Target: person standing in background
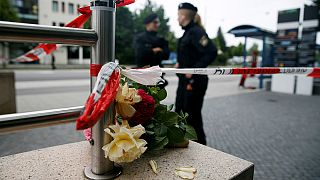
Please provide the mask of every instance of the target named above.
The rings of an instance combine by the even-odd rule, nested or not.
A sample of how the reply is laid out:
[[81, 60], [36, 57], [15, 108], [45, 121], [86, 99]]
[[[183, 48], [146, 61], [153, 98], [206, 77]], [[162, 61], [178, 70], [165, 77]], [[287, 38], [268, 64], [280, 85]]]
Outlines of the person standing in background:
[[[177, 53], [178, 51], [178, 62], [176, 65], [177, 68], [205, 68], [213, 62], [217, 55], [217, 48], [209, 38], [204, 28], [201, 23], [201, 19], [199, 15], [197, 15], [197, 8], [189, 3], [181, 3], [178, 8], [178, 20], [179, 24], [185, 32], [181, 38], [179, 39]], [[206, 145], [206, 139], [203, 126], [201, 111], [205, 94], [208, 84], [208, 77], [205, 75], [194, 75], [188, 74], [184, 75], [178, 75], [179, 81], [176, 99], [175, 110], [177, 113], [184, 112], [190, 114], [187, 120], [189, 124], [195, 128], [198, 138], [197, 142]]]
[[51, 64], [52, 70], [55, 70], [56, 69], [55, 62], [55, 56], [56, 55], [52, 54]]
[[163, 60], [167, 60], [169, 57], [170, 53], [168, 45], [168, 43], [165, 39], [158, 36], [157, 34], [160, 24], [159, 18], [156, 14], [152, 14], [145, 18], [144, 22], [146, 30], [146, 31], [141, 33], [137, 35], [134, 41], [134, 42], [136, 65], [139, 69], [140, 68], [148, 66], [154, 66], [158, 65], [161, 66], [161, 61]]

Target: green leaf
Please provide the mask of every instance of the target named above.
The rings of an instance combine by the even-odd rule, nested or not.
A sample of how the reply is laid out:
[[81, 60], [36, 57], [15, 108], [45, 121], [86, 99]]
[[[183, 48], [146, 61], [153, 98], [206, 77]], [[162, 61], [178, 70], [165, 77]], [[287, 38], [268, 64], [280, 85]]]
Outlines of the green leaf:
[[159, 118], [158, 119], [164, 115], [167, 111], [167, 106], [162, 104], [158, 104], [157, 106], [156, 104], [155, 111], [154, 115], [155, 113], [155, 118]]
[[157, 137], [158, 136], [163, 137], [167, 135], [167, 133], [168, 127], [164, 125], [161, 124], [159, 127], [155, 127], [155, 131], [154, 131]]
[[168, 128], [168, 132], [167, 133], [169, 140], [170, 144], [180, 143], [184, 141], [184, 136], [185, 136], [183, 131], [180, 129], [174, 126], [172, 126]]
[[190, 125], [186, 125], [186, 131], [185, 138], [191, 140], [197, 140], [198, 139], [197, 136], [195, 129], [191, 126]]
[[146, 126], [146, 128], [151, 129], [155, 127], [156, 126], [152, 123], [150, 123], [150, 124]]
[[146, 130], [146, 134], [150, 135], [154, 135], [155, 133], [152, 131], [150, 131]]
[[162, 122], [167, 126], [171, 126], [176, 124], [178, 123], [179, 115], [177, 113], [173, 112], [168, 112], [164, 114], [162, 118]]
[[174, 106], [174, 104], [172, 104], [168, 106], [168, 111], [172, 111]]
[[164, 89], [160, 89], [162, 90], [158, 91], [157, 96], [159, 101], [160, 101], [164, 100], [167, 96], [167, 91]]
[[153, 143], [150, 145], [150, 149], [153, 150], [159, 150], [164, 149], [164, 148], [169, 142], [169, 141], [168, 137], [156, 137], [155, 139], [155, 143]]

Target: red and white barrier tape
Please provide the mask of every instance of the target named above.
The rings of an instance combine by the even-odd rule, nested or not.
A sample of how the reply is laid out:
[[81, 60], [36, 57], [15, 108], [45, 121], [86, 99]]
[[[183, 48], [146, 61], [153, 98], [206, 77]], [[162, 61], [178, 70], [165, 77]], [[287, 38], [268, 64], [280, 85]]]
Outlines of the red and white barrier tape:
[[98, 74], [96, 83], [92, 92], [86, 102], [84, 111], [81, 115], [77, 120], [76, 127], [77, 130], [83, 130], [92, 127], [102, 116], [109, 106], [114, 100], [116, 96], [119, 85], [120, 79], [120, 69], [118, 68], [116, 63], [111, 62], [102, 66], [101, 70]]
[[156, 85], [163, 80], [161, 77], [162, 73], [196, 74], [201, 75], [229, 75], [252, 74], [296, 74], [294, 75], [304, 74], [311, 77], [320, 77], [320, 68], [307, 68], [302, 67], [288, 68], [289, 67], [283, 68], [212, 68], [190, 68], [186, 69], [168, 68], [161, 68], [158, 66], [154, 66], [149, 68], [141, 69], [121, 69], [117, 63], [110, 62], [102, 66], [98, 65], [92, 69], [95, 71], [90, 74], [94, 74], [98, 71], [97, 80], [94, 88], [85, 105], [85, 108], [82, 114], [77, 120], [77, 129], [80, 130], [91, 128], [100, 118], [114, 100], [118, 89], [120, 78], [120, 70], [122, 75], [126, 76], [132, 80], [144, 85]]
[[311, 77], [320, 77], [320, 68], [302, 67], [267, 67], [263, 68], [188, 68], [184, 69], [168, 68], [161, 68], [162, 73], [168, 73], [189, 74], [210, 75], [229, 75], [250, 74], [296, 74], [296, 75], [300, 74], [304, 74]]
[[[41, 43], [36, 47], [25, 54], [14, 59], [14, 61], [19, 62], [30, 62], [37, 61], [46, 56], [50, 54], [61, 46], [54, 44]], [[78, 12], [82, 14], [69, 23], [64, 26], [65, 27], [77, 28], [81, 28], [84, 24], [91, 16], [92, 12], [89, 5], [78, 9]], [[117, 7], [120, 7], [125, 6], [131, 4], [135, 2], [135, 0], [118, 0], [117, 3]]]

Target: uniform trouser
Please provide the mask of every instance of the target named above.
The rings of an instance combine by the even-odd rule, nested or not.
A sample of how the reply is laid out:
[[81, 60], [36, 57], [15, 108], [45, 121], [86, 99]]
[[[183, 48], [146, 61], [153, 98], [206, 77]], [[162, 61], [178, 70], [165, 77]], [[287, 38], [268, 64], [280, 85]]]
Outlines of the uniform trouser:
[[206, 145], [206, 139], [203, 127], [203, 123], [202, 118], [201, 111], [205, 94], [208, 84], [208, 77], [199, 75], [193, 77], [192, 90], [187, 90], [187, 85], [189, 84], [189, 80], [184, 77], [179, 75], [179, 83], [177, 91], [176, 102], [175, 107], [176, 107], [175, 111], [178, 113], [182, 112], [181, 111], [185, 112], [189, 114], [188, 120], [187, 120], [189, 124], [195, 128], [198, 138], [197, 142]]

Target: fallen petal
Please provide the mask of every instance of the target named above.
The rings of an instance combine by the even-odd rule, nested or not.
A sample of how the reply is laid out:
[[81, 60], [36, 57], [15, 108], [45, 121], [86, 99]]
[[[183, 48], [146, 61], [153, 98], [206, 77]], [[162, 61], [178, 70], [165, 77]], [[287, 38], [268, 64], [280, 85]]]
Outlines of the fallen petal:
[[149, 163], [152, 169], [155, 174], [158, 174], [157, 167], [157, 165], [156, 161], [152, 160], [150, 160]]
[[196, 168], [194, 168], [190, 166], [188, 167], [180, 167], [175, 169], [179, 171], [189, 172], [196, 173], [197, 172]]
[[184, 179], [194, 179], [195, 175], [193, 172], [188, 172], [176, 170], [175, 173], [176, 175]]

